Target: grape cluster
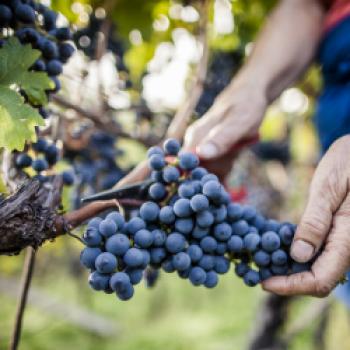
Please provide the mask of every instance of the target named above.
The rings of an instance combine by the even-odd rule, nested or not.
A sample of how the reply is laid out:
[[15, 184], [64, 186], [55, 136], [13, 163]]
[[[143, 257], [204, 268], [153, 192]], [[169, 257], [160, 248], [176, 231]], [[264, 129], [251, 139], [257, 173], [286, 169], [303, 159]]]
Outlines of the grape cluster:
[[[54, 88], [46, 93], [48, 94], [56, 92], [60, 89], [60, 82], [56, 77], [62, 73], [62, 67], [72, 55], [75, 49], [68, 41], [72, 39], [72, 35], [69, 27], [56, 27], [56, 21], [59, 14], [46, 6], [33, 0], [3, 0], [0, 5], [0, 46], [1, 48], [9, 37], [14, 36], [23, 44], [30, 44], [34, 49], [38, 49], [41, 53], [41, 55], [30, 69], [34, 71], [41, 71], [46, 72], [54, 83]], [[36, 106], [44, 120], [49, 116], [49, 112], [41, 106]]]
[[[80, 207], [81, 201], [81, 197], [90, 194], [94, 192], [108, 189], [114, 186], [127, 172], [118, 165], [118, 157], [122, 154], [120, 149], [118, 149], [117, 144], [118, 139], [101, 131], [95, 131], [90, 137], [87, 146], [82, 149], [76, 150], [65, 148], [64, 158], [72, 164], [76, 177], [76, 187], [73, 194], [73, 207]], [[85, 131], [83, 127], [82, 130], [78, 129], [73, 132], [72, 137], [77, 139], [81, 138]]]
[[289, 248], [294, 236], [295, 226], [288, 223], [281, 223], [261, 216], [253, 207], [231, 202], [230, 197], [215, 175], [200, 167], [198, 157], [188, 152], [180, 152], [180, 144], [175, 139], [168, 139], [164, 145], [164, 150], [159, 147], [153, 147], [148, 150], [149, 165], [152, 170], [151, 177], [154, 182], [149, 188], [149, 200], [140, 207], [139, 215], [126, 222], [118, 212], [110, 213], [105, 219], [95, 218], [90, 221], [83, 236], [83, 240], [87, 246], [81, 253], [81, 261], [84, 266], [92, 270], [89, 280], [91, 287], [96, 290], [103, 290], [108, 293], [115, 292], [121, 300], [127, 300], [133, 296], [135, 284], [139, 283], [144, 275], [147, 281], [150, 277], [150, 273], [161, 269], [168, 273], [177, 272], [180, 278], [188, 279], [195, 286], [216, 287], [220, 275], [229, 272], [231, 262], [235, 263], [235, 273], [249, 286], [254, 286], [263, 280], [276, 275], [285, 275], [309, 269], [309, 265], [294, 262], [289, 255]]
[[[28, 148], [27, 152], [23, 152], [16, 154], [15, 163], [16, 167], [23, 170], [31, 167], [36, 173], [35, 177], [41, 182], [45, 182], [50, 178], [47, 176], [43, 174], [45, 174], [54, 167], [59, 159], [60, 154], [59, 150], [55, 144], [48, 141], [44, 138], [39, 138], [36, 142], [31, 144], [30, 148]], [[74, 174], [70, 171], [64, 171], [61, 175], [64, 184], [68, 186], [74, 184]]]

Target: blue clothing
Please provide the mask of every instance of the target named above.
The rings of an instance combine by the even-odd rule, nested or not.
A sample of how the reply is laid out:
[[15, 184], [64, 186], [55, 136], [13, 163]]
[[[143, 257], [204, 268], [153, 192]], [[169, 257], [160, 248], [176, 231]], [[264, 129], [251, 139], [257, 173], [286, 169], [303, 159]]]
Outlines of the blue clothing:
[[350, 134], [350, 17], [348, 17], [327, 33], [319, 49], [319, 60], [321, 64], [324, 78], [324, 89], [319, 99], [315, 117], [315, 122], [321, 143], [322, 151], [325, 152], [334, 141], [345, 134]]
[[[323, 153], [326, 152], [330, 145], [337, 139], [342, 136], [350, 133], [350, 17], [349, 16], [326, 34], [319, 50], [319, 60], [321, 64], [324, 78], [324, 89], [319, 99], [315, 117], [315, 123], [319, 136]], [[350, 308], [350, 282], [338, 286], [335, 290], [334, 294]], [[347, 276], [350, 281], [350, 271]]]

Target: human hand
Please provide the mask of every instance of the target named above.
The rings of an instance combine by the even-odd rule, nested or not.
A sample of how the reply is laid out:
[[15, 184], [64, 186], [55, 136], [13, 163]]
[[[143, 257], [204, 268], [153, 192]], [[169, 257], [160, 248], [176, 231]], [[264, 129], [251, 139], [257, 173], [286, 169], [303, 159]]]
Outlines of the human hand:
[[213, 105], [207, 113], [199, 120], [189, 127], [185, 135], [184, 148], [196, 152], [209, 171], [212, 171], [222, 178], [230, 171], [236, 152], [232, 152], [233, 146], [242, 141], [251, 139], [256, 136], [264, 114], [267, 107], [267, 100], [263, 89], [236, 79], [216, 99]]
[[309, 295], [321, 297], [327, 296], [338, 283], [350, 267], [350, 160], [349, 156], [350, 144], [350, 136], [344, 136], [336, 141], [324, 156], [317, 168], [311, 184], [308, 202], [295, 236], [291, 249], [291, 256], [297, 261], [303, 263], [311, 260], [316, 254], [320, 252], [312, 266], [311, 271], [288, 276], [273, 277], [263, 282], [263, 289], [282, 295]]

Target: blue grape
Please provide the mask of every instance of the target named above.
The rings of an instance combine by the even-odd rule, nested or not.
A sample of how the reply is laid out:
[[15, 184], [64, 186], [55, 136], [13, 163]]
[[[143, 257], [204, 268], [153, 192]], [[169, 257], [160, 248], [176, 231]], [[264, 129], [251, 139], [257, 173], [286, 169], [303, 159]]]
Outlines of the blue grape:
[[162, 247], [165, 243], [166, 239], [166, 235], [165, 232], [159, 229], [156, 229], [152, 231], [153, 241], [153, 245], [157, 247]]
[[200, 242], [200, 246], [205, 253], [214, 253], [217, 247], [217, 242], [214, 238], [210, 236], [205, 236]]
[[98, 229], [99, 227], [99, 225], [102, 221], [102, 219], [98, 217], [96, 217], [92, 219], [88, 222], [88, 228], [92, 228], [91, 227]]
[[150, 148], [149, 149], [147, 152], [147, 157], [149, 158], [154, 155], [158, 155], [164, 157], [164, 153], [161, 147], [157, 146], [154, 146]]
[[283, 244], [288, 245], [289, 245], [292, 243], [294, 235], [294, 232], [290, 226], [285, 224], [285, 225], [282, 226], [278, 232], [280, 238]]
[[90, 228], [89, 226], [83, 235], [83, 239], [86, 245], [90, 247], [96, 247], [100, 245], [102, 241], [102, 238], [98, 230], [95, 228], [91, 226]]
[[278, 221], [271, 219], [266, 220], [264, 230], [265, 231], [271, 231], [278, 232], [280, 230], [281, 226], [281, 225]]
[[214, 217], [212, 213], [210, 211], [206, 210], [205, 211], [198, 213], [197, 212], [196, 219], [197, 225], [201, 226], [199, 227], [207, 228], [211, 226], [214, 222]]
[[205, 196], [201, 194], [197, 194], [193, 196], [190, 201], [190, 205], [193, 211], [198, 213], [206, 210], [209, 208], [209, 202], [206, 196]]
[[156, 203], [152, 202], [145, 202], [140, 208], [140, 215], [143, 220], [147, 222], [149, 222], [156, 221], [158, 217], [160, 210], [159, 206]]
[[46, 68], [48, 75], [52, 76], [56, 76], [62, 73], [63, 67], [62, 69], [62, 64], [59, 60], [55, 59], [52, 59], [47, 62]]
[[118, 233], [116, 234], [111, 236], [107, 239], [106, 244], [106, 251], [111, 253], [117, 256], [122, 256], [127, 252], [130, 247], [130, 241], [129, 239], [126, 235]]
[[195, 226], [192, 232], [192, 237], [199, 240], [208, 235], [209, 234], [209, 230], [208, 228], [204, 228], [197, 226]]
[[272, 252], [280, 248], [280, 239], [277, 233], [276, 233], [272, 231], [268, 231], [263, 234], [261, 240], [261, 244], [263, 249], [268, 252]]
[[286, 275], [288, 272], [288, 265], [278, 265], [272, 264], [270, 267], [271, 270], [274, 275]]
[[249, 266], [245, 263], [242, 262], [238, 264], [235, 267], [235, 272], [237, 276], [242, 277], [250, 270]]
[[273, 274], [269, 268], [263, 267], [264, 268], [260, 268], [259, 273], [261, 281], [263, 281], [273, 276]]
[[180, 144], [178, 140], [174, 139], [167, 139], [164, 143], [164, 149], [166, 153], [166, 154], [175, 156], [176, 155], [177, 155], [180, 149]]
[[[141, 251], [143, 257], [141, 266], [142, 268], [146, 268], [149, 263], [150, 263], [151, 259], [151, 255], [149, 251], [150, 250], [143, 249], [139, 250]], [[154, 249], [156, 249], [155, 247]]]
[[153, 243], [153, 237], [152, 233], [148, 230], [144, 229], [140, 229], [142, 230], [137, 231], [134, 237], [134, 241], [138, 246], [142, 248], [146, 248], [150, 247]]
[[47, 161], [45, 159], [39, 158], [32, 161], [32, 167], [35, 171], [40, 172], [45, 170], [48, 169], [49, 166]]
[[134, 248], [130, 248], [125, 254], [123, 258], [124, 263], [129, 267], [138, 267], [142, 265], [144, 260], [144, 256], [140, 249]]
[[307, 271], [309, 271], [311, 267], [311, 264], [309, 263], [303, 263], [293, 262], [291, 266], [291, 269], [292, 273], [299, 273]]
[[152, 171], [151, 174], [151, 179], [155, 182], [162, 182], [163, 180], [163, 171]]
[[205, 195], [209, 198], [215, 200], [215, 199], [219, 199], [221, 195], [221, 186], [219, 182], [214, 180], [209, 180], [211, 181], [207, 181], [203, 186], [202, 193]]
[[271, 255], [262, 250], [259, 250], [254, 254], [253, 259], [257, 266], [261, 267], [265, 267], [269, 265], [271, 260]]
[[117, 261], [116, 257], [112, 254], [108, 252], [104, 252], [97, 257], [95, 263], [96, 270], [101, 273], [109, 273], [113, 272], [116, 269], [117, 265]]
[[145, 221], [138, 217], [133, 217], [127, 224], [127, 231], [132, 235], [133, 235], [138, 231], [146, 228], [146, 226]]
[[154, 264], [158, 264], [162, 263], [162, 261], [166, 258], [167, 254], [166, 250], [163, 248], [158, 247], [156, 248], [152, 248], [150, 253], [151, 261]]
[[238, 253], [242, 251], [244, 246], [244, 243], [242, 238], [238, 236], [234, 235], [235, 236], [231, 236], [227, 243], [227, 248], [229, 252], [234, 253]]
[[179, 196], [183, 198], [190, 198], [195, 194], [195, 190], [191, 183], [184, 183], [179, 186], [178, 191]]
[[274, 251], [271, 256], [272, 263], [275, 265], [284, 265], [287, 263], [288, 259], [287, 253], [284, 251], [280, 249], [279, 249], [275, 251]]
[[124, 290], [119, 292], [118, 290], [116, 293], [119, 299], [123, 301], [127, 301], [127, 300], [131, 299], [134, 294], [134, 289], [132, 283], [128, 284]]
[[176, 270], [181, 271], [187, 270], [191, 265], [191, 259], [189, 255], [183, 252], [180, 252], [173, 256], [173, 265]]
[[200, 181], [202, 185], [203, 185], [208, 182], [210, 181], [214, 181], [218, 182], [219, 180], [217, 176], [213, 174], [207, 174], [203, 176]]
[[261, 240], [260, 235], [256, 233], [248, 233], [248, 234], [244, 236], [244, 245], [245, 249], [251, 252], [253, 252], [257, 250], [260, 244]]
[[188, 254], [192, 262], [197, 262], [201, 259], [203, 255], [203, 251], [202, 250], [198, 245], [194, 244], [193, 244], [189, 246], [187, 250], [187, 254]]
[[2, 4], [0, 6], [0, 23], [3, 25], [8, 24], [11, 20], [13, 16], [11, 9], [7, 6]]
[[73, 185], [74, 181], [74, 174], [73, 176], [72, 172], [68, 171], [64, 171], [62, 174], [62, 179], [64, 184], [68, 186], [69, 186]]
[[190, 200], [186, 198], [179, 198], [175, 203], [173, 207], [174, 213], [179, 217], [184, 218], [182, 217], [187, 217], [191, 215], [192, 211], [190, 204]]
[[208, 271], [206, 275], [206, 278], [204, 282], [204, 286], [207, 288], [214, 288], [218, 283], [218, 276], [216, 272], [214, 271]]
[[244, 220], [238, 220], [238, 221], [232, 224], [232, 230], [233, 234], [239, 235], [242, 236], [246, 235], [249, 231], [250, 228], [249, 227], [248, 223]]
[[123, 229], [123, 228], [125, 224], [125, 220], [123, 216], [118, 212], [111, 212], [106, 216], [106, 220], [107, 219], [111, 220], [116, 223], [118, 231], [119, 230]]
[[216, 272], [219, 274], [224, 274], [228, 272], [230, 267], [230, 262], [226, 257], [222, 256], [216, 256], [214, 259], [214, 264], [215, 262], [214, 268], [215, 272]]
[[129, 276], [130, 280], [130, 283], [134, 285], [138, 284], [142, 280], [143, 274], [143, 270], [141, 269], [135, 269], [127, 268], [125, 271], [125, 273]]
[[252, 287], [256, 286], [260, 281], [260, 276], [258, 272], [254, 270], [250, 269], [246, 274], [244, 274], [243, 278], [244, 282], [247, 286]]
[[235, 221], [241, 219], [243, 216], [243, 207], [238, 204], [234, 203], [230, 203], [227, 207], [227, 216], [230, 221]]
[[224, 255], [227, 251], [227, 243], [225, 242], [218, 242], [217, 248], [215, 252], [216, 254], [220, 255]]
[[109, 285], [112, 290], [115, 291], [121, 291], [123, 290], [131, 283], [130, 278], [128, 274], [124, 272], [115, 272], [111, 277], [109, 281]]
[[102, 274], [96, 271], [93, 271], [89, 276], [89, 283], [92, 289], [93, 288], [94, 290], [101, 291], [107, 289], [109, 286], [110, 275]]
[[162, 183], [158, 182], [153, 184], [152, 184], [149, 189], [149, 194], [151, 198], [157, 201], [163, 200], [167, 193], [165, 186]]
[[107, 238], [111, 236], [116, 233], [117, 229], [117, 224], [116, 226], [115, 222], [110, 219], [104, 219], [99, 225], [99, 231], [103, 236]]
[[192, 153], [188, 152], [184, 152], [179, 155], [179, 165], [181, 169], [186, 170], [191, 170], [197, 167], [199, 163], [199, 160], [197, 156]]
[[194, 180], [201, 180], [203, 177], [204, 176], [208, 174], [208, 172], [205, 168], [201, 167], [196, 167], [198, 168], [193, 169], [191, 173], [191, 178]]
[[257, 214], [257, 212], [255, 208], [251, 206], [245, 205], [247, 206], [243, 206], [243, 219], [247, 221], [250, 221], [254, 219]]
[[225, 205], [221, 205], [220, 207], [214, 207], [212, 210], [212, 211], [214, 218], [214, 222], [216, 223], [220, 223], [224, 222], [227, 216], [227, 210]]
[[190, 275], [191, 268], [188, 268], [188, 269], [180, 271], [177, 271], [179, 277], [183, 279], [188, 279], [189, 277], [189, 273]]
[[214, 226], [214, 235], [217, 240], [222, 241], [226, 241], [231, 237], [232, 233], [232, 229], [230, 225], [226, 223], [221, 223]]
[[206, 280], [207, 275], [205, 271], [200, 267], [197, 266], [190, 269], [189, 278], [191, 282], [194, 286], [198, 286], [203, 284]]
[[163, 180], [167, 183], [171, 183], [176, 182], [179, 180], [180, 174], [179, 170], [176, 167], [172, 166], [167, 166], [163, 171]]
[[215, 264], [214, 257], [210, 255], [204, 254], [198, 263], [199, 266], [205, 270], [208, 271], [213, 269]]
[[86, 267], [90, 269], [95, 269], [95, 260], [102, 252], [100, 248], [98, 248], [87, 247], [83, 249], [80, 255], [80, 262]]
[[163, 156], [159, 154], [153, 154], [149, 159], [149, 165], [152, 170], [162, 170], [162, 169], [165, 165], [165, 160]]
[[163, 260], [162, 266], [163, 270], [168, 273], [171, 273], [175, 271], [175, 268], [173, 264], [172, 259], [168, 259], [164, 261]]
[[20, 168], [23, 168], [30, 167], [32, 163], [32, 159], [29, 155], [25, 153], [20, 153], [16, 158], [16, 166]]
[[183, 236], [183, 235], [180, 234], [175, 232], [176, 233], [172, 233], [167, 237], [165, 245], [166, 245], [167, 250], [171, 253], [177, 253], [182, 251], [185, 247], [186, 242]]
[[35, 12], [33, 8], [26, 4], [23, 4], [19, 3], [15, 8], [15, 14], [18, 19], [24, 23], [34, 23], [35, 21]]
[[170, 206], [165, 206], [160, 209], [159, 218], [160, 222], [166, 224], [172, 224], [175, 220], [176, 218], [172, 207]]
[[185, 218], [181, 219], [177, 219], [175, 222], [175, 230], [179, 232], [186, 235], [190, 233], [193, 229], [194, 223], [193, 225], [193, 220], [190, 218]]

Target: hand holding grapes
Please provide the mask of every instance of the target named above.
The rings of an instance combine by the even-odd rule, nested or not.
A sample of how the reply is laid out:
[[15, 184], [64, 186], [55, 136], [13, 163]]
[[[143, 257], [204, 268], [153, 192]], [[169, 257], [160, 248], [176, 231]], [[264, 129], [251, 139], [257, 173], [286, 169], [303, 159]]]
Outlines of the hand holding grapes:
[[243, 82], [240, 78], [236, 78], [217, 98], [214, 104], [210, 109], [203, 117], [188, 128], [185, 137], [185, 149], [195, 151], [209, 170], [215, 173], [222, 178], [230, 171], [235, 154], [232, 150], [233, 146], [243, 140], [254, 137], [257, 133], [267, 106], [267, 100], [264, 94], [264, 89], [261, 89], [251, 83]]
[[311, 185], [309, 199], [303, 216], [296, 233], [291, 249], [291, 256], [296, 260], [302, 263], [306, 262], [317, 256], [310, 272], [305, 272], [295, 275], [274, 277], [267, 280], [263, 283], [264, 289], [283, 295], [289, 295], [304, 294], [322, 297], [327, 296], [342, 278], [350, 267], [350, 195], [349, 191], [350, 177], [350, 162], [348, 157], [350, 146], [350, 136], [345, 136], [335, 142], [323, 158], [316, 171]]

